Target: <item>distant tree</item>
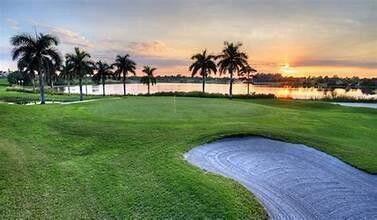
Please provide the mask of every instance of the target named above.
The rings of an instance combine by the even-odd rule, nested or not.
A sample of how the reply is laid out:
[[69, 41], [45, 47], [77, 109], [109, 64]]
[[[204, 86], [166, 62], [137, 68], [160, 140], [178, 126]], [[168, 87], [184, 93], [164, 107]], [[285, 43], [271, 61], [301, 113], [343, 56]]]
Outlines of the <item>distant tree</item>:
[[198, 72], [202, 77], [202, 92], [205, 93], [205, 85], [206, 79], [211, 73], [212, 71], [215, 75], [217, 71], [215, 60], [216, 57], [212, 55], [207, 55], [207, 51], [205, 50], [201, 53], [199, 53], [192, 56], [191, 59], [195, 61], [193, 62], [189, 68], [189, 71], [193, 72], [192, 73], [192, 77], [194, 77]]
[[28, 34], [22, 34], [13, 36], [10, 41], [14, 48], [12, 52], [12, 59], [14, 60], [18, 59], [18, 66], [21, 67], [28, 68], [31, 74], [35, 69], [39, 76], [40, 98], [41, 104], [45, 104], [44, 80], [45, 76], [48, 72], [47, 68], [50, 65], [61, 65], [61, 59], [60, 55], [54, 46], [58, 46], [58, 39], [55, 37], [48, 34], [44, 34], [40, 33], [34, 37]]
[[46, 73], [46, 81], [48, 85], [52, 88], [53, 88], [54, 82], [57, 80], [58, 76], [57, 71], [58, 71], [60, 67], [60, 63], [58, 67], [57, 64], [50, 62], [47, 64]]
[[114, 65], [113, 63], [112, 66], [116, 67], [115, 73], [118, 79], [122, 77], [123, 85], [123, 94], [126, 95], [126, 78], [129, 72], [132, 73], [134, 74], [132, 75], [136, 75], [135, 71], [136, 69], [136, 63], [130, 59], [128, 54], [127, 54], [124, 56], [117, 55]]
[[71, 54], [66, 54], [67, 65], [69, 65], [72, 69], [74, 76], [79, 79], [80, 97], [80, 101], [84, 100], [83, 99], [82, 84], [83, 78], [87, 75], [91, 75], [93, 74], [93, 70], [95, 67], [94, 63], [90, 60], [90, 55], [86, 52], [84, 50], [80, 50], [78, 47], [75, 47], [75, 52]]
[[25, 59], [20, 59], [17, 64], [17, 65], [19, 72], [23, 73], [23, 75], [29, 79], [30, 79], [31, 82], [33, 87], [33, 92], [37, 91], [36, 90], [35, 81], [35, 73], [38, 72], [38, 66], [36, 60], [37, 59], [33, 59], [25, 57]]
[[240, 51], [241, 43], [233, 43], [225, 42], [224, 44], [225, 46], [221, 54], [217, 56], [217, 59], [219, 59], [218, 65], [219, 69], [219, 72], [223, 74], [228, 73], [230, 76], [230, 78], [229, 97], [232, 98], [233, 75], [236, 71], [238, 73], [242, 67], [247, 65], [247, 61], [248, 57], [247, 57], [246, 53]]
[[12, 71], [14, 72], [10, 72], [7, 76], [8, 83], [11, 85], [13, 84], [17, 84], [28, 85], [30, 82], [31, 81], [28, 74], [26, 72], [16, 71]]
[[141, 83], [142, 83], [148, 86], [148, 95], [150, 95], [150, 86], [151, 84], [154, 85], [156, 84], [156, 79], [153, 74], [154, 71], [156, 71], [156, 68], [152, 68], [151, 66], [144, 66], [143, 70], [141, 71], [143, 72], [147, 75], [141, 78]]
[[73, 71], [73, 69], [71, 65], [69, 64], [68, 60], [66, 60], [64, 65], [61, 66], [60, 71], [59, 77], [64, 80], [67, 81], [68, 87], [68, 94], [70, 95], [71, 93], [70, 88], [70, 84], [73, 79], [74, 79], [75, 75]]
[[249, 84], [250, 86], [250, 75], [252, 72], [256, 72], [258, 71], [253, 68], [248, 64], [244, 66], [240, 69], [240, 75], [244, 75], [246, 74], [247, 90], [247, 95], [251, 94], [250, 93]]
[[96, 71], [95, 77], [101, 81], [103, 89], [103, 96], [105, 96], [105, 84], [106, 78], [112, 74], [111, 67], [111, 66], [106, 63], [102, 62], [103, 61], [99, 61], [96, 63], [96, 67], [97, 73]]

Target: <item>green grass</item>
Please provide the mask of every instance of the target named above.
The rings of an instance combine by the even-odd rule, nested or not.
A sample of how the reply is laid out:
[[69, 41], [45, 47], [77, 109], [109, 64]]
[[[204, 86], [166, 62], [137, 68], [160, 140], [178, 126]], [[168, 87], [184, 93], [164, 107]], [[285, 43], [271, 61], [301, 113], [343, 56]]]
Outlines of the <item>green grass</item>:
[[[18, 90], [22, 90], [22, 88], [16, 88], [10, 87], [5, 79], [0, 79], [0, 102], [4, 102], [21, 104], [34, 103], [39, 103], [40, 101], [40, 97], [39, 93], [34, 93], [29, 89], [30, 90], [25, 90], [25, 92], [18, 91]], [[74, 94], [70, 95], [60, 93], [46, 92], [46, 101], [49, 102], [68, 102], [77, 101], [79, 100], [79, 96], [78, 94]], [[102, 98], [102, 96], [84, 96], [84, 99], [91, 99]], [[47, 86], [45, 90], [48, 90]]]
[[7, 78], [0, 78], [0, 86], [7, 86], [9, 84], [7, 80]]
[[66, 219], [89, 218], [103, 219], [114, 218], [163, 218], [190, 219], [194, 218], [261, 219], [266, 218], [265, 212], [256, 199], [246, 190], [234, 181], [204, 172], [186, 162], [183, 158], [183, 154], [195, 146], [224, 136], [244, 134], [261, 135], [309, 145], [333, 155], [354, 166], [372, 173], [377, 173], [377, 110], [369, 109], [341, 107], [329, 104], [307, 101], [249, 100], [229, 100], [225, 99], [177, 97], [174, 102], [172, 97], [129, 97], [124, 98], [69, 105], [39, 105], [29, 106], [0, 104], [0, 219], [29, 218], [55, 218]]

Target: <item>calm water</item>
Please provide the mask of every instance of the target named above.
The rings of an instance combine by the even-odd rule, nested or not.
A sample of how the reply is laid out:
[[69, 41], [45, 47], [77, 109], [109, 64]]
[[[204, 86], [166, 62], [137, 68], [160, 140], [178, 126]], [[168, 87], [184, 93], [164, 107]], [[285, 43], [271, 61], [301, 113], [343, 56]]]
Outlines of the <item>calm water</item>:
[[[307, 99], [317, 99], [327, 97], [345, 96], [348, 97], [356, 98], [377, 99], [376, 91], [370, 93], [366, 93], [359, 89], [352, 89], [348, 90], [342, 89], [326, 90], [314, 88], [297, 88], [275, 87], [254, 85], [250, 85], [250, 93], [265, 94], [273, 94], [280, 98]], [[182, 92], [201, 91], [202, 87], [201, 83], [158, 83], [157, 85], [151, 86], [151, 93], [160, 92]], [[229, 90], [229, 84], [206, 84], [206, 92], [211, 93], [218, 93], [227, 94]], [[143, 94], [147, 93], [147, 86], [140, 84], [127, 84], [127, 94]], [[110, 84], [105, 86], [106, 94], [123, 94], [123, 84]], [[87, 86], [83, 86], [83, 92], [88, 94], [101, 95], [102, 93], [102, 85], [89, 85]], [[234, 84], [233, 89], [233, 94], [247, 94], [247, 84]], [[71, 86], [71, 93], [79, 93], [79, 86]], [[68, 87], [63, 87], [58, 89], [68, 94]]]

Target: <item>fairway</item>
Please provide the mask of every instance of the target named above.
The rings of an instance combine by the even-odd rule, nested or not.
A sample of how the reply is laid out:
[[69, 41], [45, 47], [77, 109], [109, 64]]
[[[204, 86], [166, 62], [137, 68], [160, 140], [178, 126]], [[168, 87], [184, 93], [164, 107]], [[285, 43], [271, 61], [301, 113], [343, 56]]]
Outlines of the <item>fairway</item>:
[[205, 172], [185, 161], [183, 155], [195, 146], [227, 136], [238, 135], [257, 135], [304, 144], [325, 152], [353, 166], [370, 173], [377, 173], [377, 109], [343, 107], [319, 102], [283, 100], [234, 100], [210, 98], [158, 97], [127, 97], [116, 99], [109, 99], [71, 105], [35, 105], [31, 106], [0, 104], [0, 219], [17, 218], [159, 218], [251, 218], [262, 219], [266, 218], [266, 213], [255, 197], [239, 184], [229, 179]]

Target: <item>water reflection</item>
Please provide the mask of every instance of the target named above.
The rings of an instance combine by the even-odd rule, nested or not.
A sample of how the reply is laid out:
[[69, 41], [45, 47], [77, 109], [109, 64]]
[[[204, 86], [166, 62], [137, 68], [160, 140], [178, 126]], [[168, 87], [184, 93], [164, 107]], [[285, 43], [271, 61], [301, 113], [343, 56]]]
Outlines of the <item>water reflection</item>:
[[[307, 99], [314, 99], [340, 97], [347, 97], [359, 99], [377, 99], [377, 95], [375, 90], [359, 89], [329, 89], [307, 88], [274, 87], [267, 86], [251, 85], [250, 90], [251, 93], [264, 94], [273, 94], [280, 98]], [[201, 84], [197, 83], [159, 83], [156, 85], [151, 87], [151, 93], [162, 92], [182, 92], [201, 91]], [[227, 94], [229, 90], [229, 84], [206, 84], [206, 92], [211, 93], [216, 93]], [[147, 87], [142, 84], [127, 84], [127, 94], [147, 94]], [[119, 95], [123, 94], [123, 84], [109, 84], [105, 86], [106, 94]], [[87, 85], [87, 88], [83, 88], [84, 93], [87, 90], [87, 94], [102, 95], [102, 85]], [[234, 84], [233, 91], [234, 94], [247, 94], [247, 84]], [[79, 86], [71, 86], [71, 93], [79, 93]], [[57, 89], [68, 94], [68, 87], [62, 87]]]

